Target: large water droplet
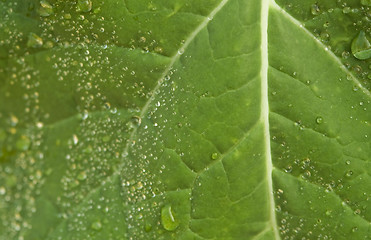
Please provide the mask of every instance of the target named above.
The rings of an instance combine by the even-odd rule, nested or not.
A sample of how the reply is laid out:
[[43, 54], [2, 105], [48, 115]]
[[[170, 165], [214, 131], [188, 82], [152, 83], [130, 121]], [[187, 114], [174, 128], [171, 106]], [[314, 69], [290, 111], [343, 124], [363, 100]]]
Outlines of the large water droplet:
[[40, 6], [38, 10], [39, 15], [43, 17], [46, 17], [52, 15], [54, 13], [52, 5], [46, 1], [42, 1], [44, 0], [40, 1]]
[[92, 8], [92, 4], [91, 0], [78, 0], [77, 7], [77, 11], [80, 12], [90, 12]]
[[367, 38], [365, 32], [361, 30], [357, 37], [353, 40], [351, 47], [352, 54], [358, 59], [363, 60], [367, 59], [371, 57], [371, 45]]
[[170, 231], [174, 231], [179, 225], [179, 224], [176, 220], [173, 213], [172, 208], [170, 205], [165, 205], [161, 210], [161, 223], [166, 230]]

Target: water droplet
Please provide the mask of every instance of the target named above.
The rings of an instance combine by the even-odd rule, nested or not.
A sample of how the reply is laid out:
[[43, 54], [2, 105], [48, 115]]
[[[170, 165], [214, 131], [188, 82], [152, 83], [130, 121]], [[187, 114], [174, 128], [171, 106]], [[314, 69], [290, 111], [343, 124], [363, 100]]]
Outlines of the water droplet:
[[107, 103], [104, 103], [104, 108], [108, 110], [111, 108], [111, 104], [109, 102], [105, 102]]
[[28, 36], [28, 40], [27, 45], [28, 47], [37, 48], [41, 47], [43, 44], [43, 39], [36, 34], [31, 32]]
[[353, 170], [352, 172], [351, 170], [347, 172], [346, 175], [348, 177], [349, 177], [353, 175]]
[[316, 119], [316, 123], [319, 124], [323, 123], [323, 118], [321, 117], [317, 117]]
[[358, 59], [363, 60], [367, 59], [371, 57], [371, 45], [367, 38], [365, 33], [364, 31], [360, 31], [360, 32], [357, 36], [352, 42], [351, 47], [352, 54]]
[[292, 172], [292, 168], [293, 169], [291, 165], [290, 165], [286, 166], [287, 167], [283, 170], [287, 173], [288, 173]]
[[344, 7], [343, 9], [343, 13], [345, 13], [346, 14], [351, 12], [351, 8], [349, 7]]
[[39, 15], [43, 17], [46, 17], [52, 15], [54, 13], [53, 8], [53, 6], [49, 3], [46, 1], [42, 1], [44, 0], [40, 1], [40, 6], [38, 10]]
[[16, 148], [21, 151], [25, 151], [29, 149], [31, 143], [30, 139], [26, 136], [21, 136], [16, 143]]
[[321, 14], [320, 13], [320, 9], [317, 3], [312, 5], [311, 6], [311, 13], [316, 16], [317, 15]]
[[102, 225], [100, 221], [96, 221], [92, 223], [91, 227], [93, 230], [97, 230], [97, 231], [102, 229]]
[[67, 13], [63, 15], [63, 18], [67, 20], [71, 19], [72, 17], [70, 13]]
[[92, 4], [91, 0], [78, 0], [77, 7], [77, 11], [80, 12], [90, 12], [92, 8]]
[[83, 171], [79, 173], [77, 177], [78, 180], [83, 181], [87, 178], [87, 175], [85, 171]]
[[74, 145], [78, 144], [79, 139], [78, 138], [74, 133], [73, 137], [73, 141]]
[[102, 137], [102, 141], [105, 142], [109, 142], [111, 138], [111, 136], [110, 135], [106, 135]]
[[170, 231], [174, 231], [179, 225], [174, 216], [174, 214], [171, 206], [169, 205], [165, 205], [161, 210], [161, 223], [166, 230]]
[[5, 195], [6, 191], [6, 190], [2, 185], [0, 188], [0, 195]]
[[277, 205], [275, 209], [277, 213], [278, 212], [282, 212], [280, 211], [282, 210], [280, 205]]
[[216, 153], [212, 153], [211, 155], [211, 159], [216, 160], [218, 158], [219, 154], [215, 152]]

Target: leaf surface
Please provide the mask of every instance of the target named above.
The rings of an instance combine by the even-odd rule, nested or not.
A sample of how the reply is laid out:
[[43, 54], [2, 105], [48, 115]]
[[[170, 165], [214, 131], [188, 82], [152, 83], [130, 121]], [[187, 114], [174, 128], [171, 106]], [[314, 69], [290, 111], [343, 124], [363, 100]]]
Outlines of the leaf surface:
[[7, 0], [0, 3], [0, 239], [277, 239], [367, 239], [371, 237], [370, 186], [371, 126], [369, 57], [361, 60], [354, 56], [354, 40], [362, 32], [364, 39], [370, 38], [369, 6], [362, 1], [297, 1], [195, 0], [143, 1], [139, 0], [73, 1], [25, 1]]

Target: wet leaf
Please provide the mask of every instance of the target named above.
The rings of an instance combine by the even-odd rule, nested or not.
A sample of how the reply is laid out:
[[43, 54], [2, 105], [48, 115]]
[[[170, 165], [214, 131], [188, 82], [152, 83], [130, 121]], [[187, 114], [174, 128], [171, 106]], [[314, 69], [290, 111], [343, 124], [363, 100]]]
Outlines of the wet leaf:
[[369, 5], [367, 1], [324, 0], [318, 1], [286, 0], [167, 0], [159, 1], [137, 0], [116, 1], [80, 0], [67, 1], [7, 0], [0, 2], [0, 239], [77, 239], [347, 239], [369, 239], [371, 215], [370, 160], [371, 152], [370, 75], [369, 41]]

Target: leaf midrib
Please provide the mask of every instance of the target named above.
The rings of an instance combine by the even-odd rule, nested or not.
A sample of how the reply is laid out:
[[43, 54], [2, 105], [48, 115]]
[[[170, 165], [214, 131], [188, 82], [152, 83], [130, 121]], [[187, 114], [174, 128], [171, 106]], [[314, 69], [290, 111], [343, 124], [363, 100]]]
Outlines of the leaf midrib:
[[280, 235], [278, 230], [278, 226], [276, 218], [275, 204], [273, 190], [273, 181], [272, 177], [273, 169], [273, 165], [271, 149], [270, 141], [269, 116], [269, 109], [268, 86], [268, 71], [269, 65], [268, 54], [268, 28], [269, 8], [273, 0], [262, 0], [261, 5], [261, 71], [261, 112], [260, 119], [263, 123], [264, 129], [264, 145], [265, 153], [266, 177], [268, 190], [269, 206], [269, 221], [272, 228], [275, 240], [281, 240]]

